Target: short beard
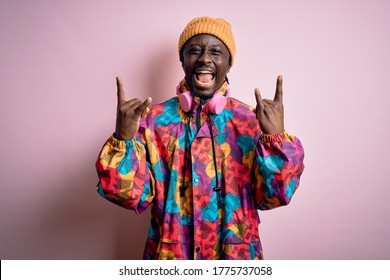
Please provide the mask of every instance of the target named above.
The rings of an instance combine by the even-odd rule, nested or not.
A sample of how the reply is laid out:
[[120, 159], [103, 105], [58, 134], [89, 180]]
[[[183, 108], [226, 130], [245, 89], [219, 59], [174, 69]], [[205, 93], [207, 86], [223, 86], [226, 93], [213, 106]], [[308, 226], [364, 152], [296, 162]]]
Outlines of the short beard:
[[212, 98], [214, 94], [214, 92], [207, 94], [203, 94], [197, 93], [194, 89], [190, 89], [191, 94], [192, 96], [200, 98], [202, 100], [206, 101]]

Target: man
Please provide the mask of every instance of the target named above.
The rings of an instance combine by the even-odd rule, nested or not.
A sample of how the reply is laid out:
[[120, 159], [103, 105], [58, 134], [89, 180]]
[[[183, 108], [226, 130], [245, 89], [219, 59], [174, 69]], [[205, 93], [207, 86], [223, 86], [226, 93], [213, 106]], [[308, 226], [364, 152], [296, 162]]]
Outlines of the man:
[[230, 24], [219, 18], [201, 17], [192, 20], [184, 29], [179, 40], [179, 54], [185, 76], [177, 88], [177, 96], [159, 104], [151, 105], [151, 97], [143, 101], [136, 99], [126, 100], [121, 80], [117, 77], [118, 99], [116, 130], [103, 147], [96, 164], [99, 177], [98, 192], [109, 201], [141, 214], [147, 207], [152, 206], [150, 228], [144, 252], [144, 259], [264, 259], [258, 231], [259, 219], [257, 210], [265, 210], [288, 204], [298, 185], [303, 169], [303, 149], [299, 140], [284, 131], [282, 77], [278, 76], [274, 100], [262, 99], [259, 90], [255, 89], [256, 110], [229, 96], [227, 74], [234, 62], [236, 48]]

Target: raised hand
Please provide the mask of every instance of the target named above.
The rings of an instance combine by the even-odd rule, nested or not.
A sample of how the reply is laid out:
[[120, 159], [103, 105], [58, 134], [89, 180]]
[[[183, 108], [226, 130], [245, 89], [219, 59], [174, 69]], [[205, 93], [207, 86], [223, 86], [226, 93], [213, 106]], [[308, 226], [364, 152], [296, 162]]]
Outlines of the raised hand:
[[141, 118], [145, 117], [149, 110], [149, 106], [152, 101], [152, 97], [148, 97], [145, 101], [142, 101], [137, 98], [132, 99], [127, 101], [125, 95], [122, 82], [119, 77], [116, 77], [117, 89], [117, 96], [118, 100], [117, 111], [116, 124], [115, 137], [120, 140], [128, 140], [133, 138], [137, 132], [139, 128]]
[[273, 100], [266, 99], [262, 99], [259, 88], [255, 88], [255, 96], [257, 104], [255, 111], [260, 127], [261, 131], [266, 134], [276, 134], [280, 133], [284, 131], [284, 115], [283, 102], [282, 79], [283, 79], [280, 74], [277, 79], [275, 96]]

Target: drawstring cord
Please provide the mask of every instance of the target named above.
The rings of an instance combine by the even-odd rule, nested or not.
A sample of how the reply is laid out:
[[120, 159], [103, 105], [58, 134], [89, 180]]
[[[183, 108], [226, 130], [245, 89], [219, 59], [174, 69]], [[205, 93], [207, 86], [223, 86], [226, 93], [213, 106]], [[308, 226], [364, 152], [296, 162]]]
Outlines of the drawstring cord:
[[185, 196], [185, 192], [188, 187], [188, 184], [185, 183], [188, 161], [189, 146], [188, 148], [187, 146], [190, 142], [189, 138], [190, 128], [190, 117], [187, 115], [188, 120], [186, 126], [187, 126], [187, 130], [185, 144], [184, 164], [183, 168], [184, 172], [183, 173], [183, 177], [182, 186], [179, 187], [180, 194], [181, 198]]
[[216, 184], [212, 191], [216, 191], [218, 206], [218, 213], [219, 233], [218, 231], [219, 239], [219, 255], [221, 258], [222, 252], [222, 244], [223, 246], [222, 238], [223, 226], [222, 215], [221, 210], [222, 212], [222, 204], [221, 195], [222, 187], [219, 186], [219, 180], [217, 163], [216, 152], [214, 137], [214, 133], [212, 127], [212, 119], [210, 115], [209, 116], [209, 126], [211, 139], [212, 143], [213, 157], [215, 172]]

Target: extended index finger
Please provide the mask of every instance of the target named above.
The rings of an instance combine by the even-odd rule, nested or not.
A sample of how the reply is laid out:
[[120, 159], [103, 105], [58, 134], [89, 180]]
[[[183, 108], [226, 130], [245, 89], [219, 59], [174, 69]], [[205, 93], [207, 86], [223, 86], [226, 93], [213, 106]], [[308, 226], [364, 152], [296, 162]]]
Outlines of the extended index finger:
[[121, 103], [125, 102], [126, 100], [125, 94], [123, 88], [123, 84], [120, 78], [117, 76], [116, 78], [117, 90], [118, 104]]
[[277, 79], [276, 89], [275, 94], [274, 101], [283, 102], [283, 94], [282, 85], [283, 79], [282, 75], [279, 75]]

